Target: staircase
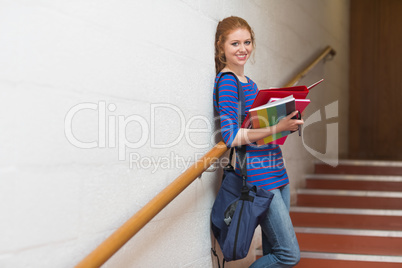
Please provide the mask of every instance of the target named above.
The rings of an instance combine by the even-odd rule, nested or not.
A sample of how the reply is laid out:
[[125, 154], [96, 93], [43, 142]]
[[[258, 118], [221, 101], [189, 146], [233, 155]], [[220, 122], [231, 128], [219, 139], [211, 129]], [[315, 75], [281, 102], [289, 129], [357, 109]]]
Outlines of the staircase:
[[345, 268], [373, 267], [378, 268], [402, 267], [402, 162], [368, 161], [361, 161], [343, 160], [335, 169], [325, 164], [316, 163], [315, 174], [306, 176], [306, 188], [298, 190], [297, 206], [292, 207], [290, 212], [301, 250], [301, 260], [297, 267], [302, 268], [340, 267]]

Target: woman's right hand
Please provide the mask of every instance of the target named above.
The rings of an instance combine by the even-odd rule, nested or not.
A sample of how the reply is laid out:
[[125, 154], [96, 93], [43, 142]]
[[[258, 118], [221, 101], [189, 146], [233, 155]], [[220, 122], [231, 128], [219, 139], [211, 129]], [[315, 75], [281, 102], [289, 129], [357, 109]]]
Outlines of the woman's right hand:
[[303, 120], [291, 119], [298, 114], [298, 111], [295, 111], [279, 121], [279, 123], [271, 127], [252, 129], [240, 128], [235, 137], [233, 141], [231, 146], [238, 146], [255, 142], [261, 139], [283, 131], [294, 131], [298, 130], [299, 126], [305, 122]]
[[297, 111], [295, 111], [293, 112], [284, 118], [280, 120], [278, 124], [276, 126], [276, 132], [289, 131], [297, 131], [300, 125], [304, 124], [304, 120], [302, 119], [292, 119], [292, 117], [296, 116], [299, 112]]

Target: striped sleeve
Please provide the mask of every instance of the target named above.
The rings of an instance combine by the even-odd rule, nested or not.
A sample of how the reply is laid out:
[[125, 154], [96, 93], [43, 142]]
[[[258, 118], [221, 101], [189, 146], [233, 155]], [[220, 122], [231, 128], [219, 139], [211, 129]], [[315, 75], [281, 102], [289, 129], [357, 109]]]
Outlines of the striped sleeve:
[[238, 100], [237, 83], [235, 78], [230, 74], [224, 74], [219, 81], [215, 86], [219, 95], [219, 104], [217, 104], [215, 98], [215, 106], [218, 112], [220, 117], [222, 136], [224, 141], [228, 147], [231, 147], [233, 141], [236, 136], [239, 129], [238, 124]]

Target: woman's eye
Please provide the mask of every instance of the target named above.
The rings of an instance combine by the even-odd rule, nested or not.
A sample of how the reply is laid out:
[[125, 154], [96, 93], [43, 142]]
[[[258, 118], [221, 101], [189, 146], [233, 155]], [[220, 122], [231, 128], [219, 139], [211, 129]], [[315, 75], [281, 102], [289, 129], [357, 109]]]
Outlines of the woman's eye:
[[232, 43], [233, 46], [238, 46], [239, 43], [237, 42]]
[[246, 45], [250, 45], [251, 43], [251, 41], [246, 41], [245, 43]]

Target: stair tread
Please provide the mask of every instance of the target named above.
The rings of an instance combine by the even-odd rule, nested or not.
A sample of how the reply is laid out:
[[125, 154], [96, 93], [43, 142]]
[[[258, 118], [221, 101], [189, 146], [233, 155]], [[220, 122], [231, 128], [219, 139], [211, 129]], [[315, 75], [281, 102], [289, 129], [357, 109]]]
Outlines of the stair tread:
[[368, 254], [400, 256], [402, 244], [402, 237], [398, 237], [376, 236], [372, 234], [368, 235], [356, 234], [357, 235], [347, 234], [337, 234], [315, 233], [304, 233], [296, 232], [297, 237], [301, 251], [311, 251], [356, 254]]
[[339, 214], [349, 214], [360, 215], [393, 216], [402, 216], [402, 210], [382, 209], [371, 209], [349, 208], [334, 208], [318, 207], [296, 206], [291, 206], [290, 208], [290, 212], [297, 212], [316, 213]]
[[[301, 258], [320, 259], [326, 259], [354, 261], [382, 262], [402, 263], [402, 256], [388, 255], [363, 254], [345, 253], [324, 252], [306, 251], [301, 251], [300, 254]], [[255, 250], [256, 256], [262, 256], [262, 248], [260, 247]]]
[[402, 263], [402, 256], [382, 255], [357, 254], [345, 253], [320, 252], [316, 252], [302, 251], [301, 254], [301, 258], [324, 259], [343, 260], [354, 261], [358, 261], [381, 262], [387, 262]]
[[348, 174], [308, 174], [304, 177], [309, 180], [348, 180], [365, 181], [369, 181], [388, 182], [402, 182], [402, 176], [394, 175], [370, 175]]
[[379, 268], [377, 267], [386, 268], [400, 268], [402, 261], [402, 257], [398, 256], [377, 255], [357, 254], [331, 253], [309, 252], [301, 252], [301, 260], [297, 267], [304, 268], [318, 267], [337, 268], [341, 267], [344, 268]]
[[314, 259], [302, 258], [296, 268], [310, 268], [314, 267], [337, 268], [341, 267], [344, 268], [380, 268], [378, 267], [385, 268], [401, 268], [401, 264], [393, 262], [381, 262], [359, 261], [337, 260], [318, 259]]
[[294, 226], [301, 227], [343, 228], [356, 229], [385, 230], [391, 230], [402, 231], [402, 210], [360, 209], [327, 208], [311, 207], [291, 207], [290, 211], [290, 215]]
[[311, 227], [294, 227], [295, 232], [298, 233], [322, 234], [334, 235], [355, 236], [365, 236], [378, 237], [382, 237], [391, 238], [389, 237], [398, 238], [402, 238], [402, 231], [390, 230], [380, 230], [362, 229], [358, 229], [336, 228], [331, 228]]
[[[397, 161], [377, 160], [367, 160], [349, 159], [343, 159], [338, 161], [338, 165], [342, 165], [361, 166], [384, 166], [389, 167], [387, 166], [396, 167], [402, 167], [402, 161]], [[314, 161], [315, 165], [328, 165], [320, 161]]]
[[298, 189], [297, 192], [299, 194], [320, 195], [342, 196], [352, 196], [373, 197], [379, 197], [398, 198], [402, 198], [402, 192], [384, 191], [379, 191], [357, 190], [344, 190], [322, 189]]
[[372, 161], [350, 160], [340, 160], [337, 166], [333, 167], [325, 164], [316, 162], [315, 165], [315, 173], [336, 174], [356, 174], [379, 175], [402, 175], [402, 161]]

